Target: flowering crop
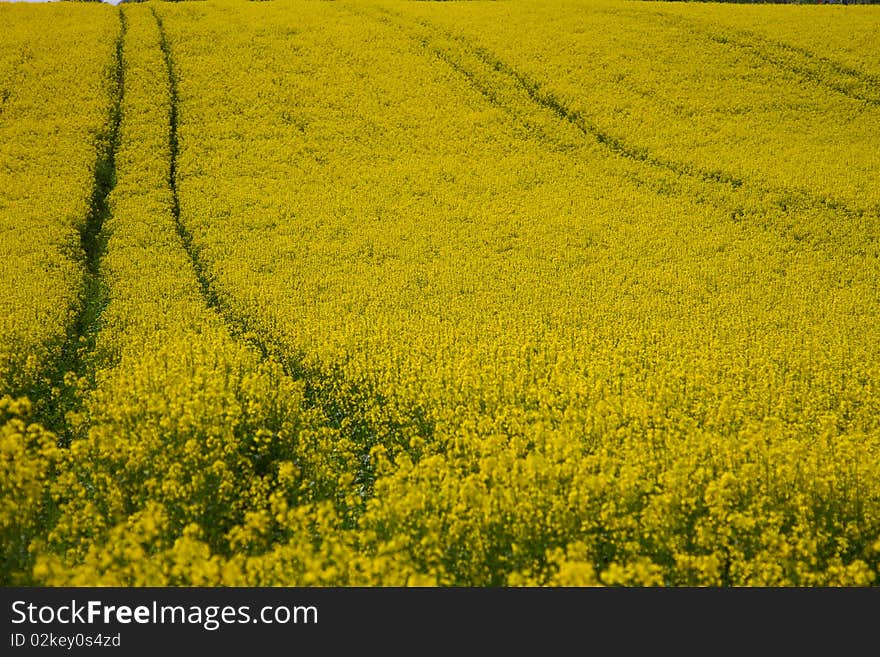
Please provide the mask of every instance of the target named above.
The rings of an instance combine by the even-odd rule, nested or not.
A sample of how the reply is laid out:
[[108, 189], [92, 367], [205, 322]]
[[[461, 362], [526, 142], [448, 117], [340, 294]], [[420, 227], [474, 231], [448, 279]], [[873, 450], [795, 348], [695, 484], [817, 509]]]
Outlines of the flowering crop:
[[[4, 402], [4, 450], [19, 483], [4, 491], [3, 508], [33, 508], [16, 547], [34, 582], [46, 584], [355, 585], [865, 585], [876, 583], [880, 554], [880, 354], [877, 235], [880, 122], [876, 55], [852, 44], [876, 44], [878, 18], [865, 9], [855, 18], [829, 7], [765, 9], [730, 6], [664, 6], [615, 0], [493, 3], [303, 2], [215, 2], [125, 6], [121, 121], [99, 273], [107, 299], [68, 420], [71, 446], [55, 445], [27, 400]], [[832, 29], [809, 28], [811, 16], [821, 16]]]

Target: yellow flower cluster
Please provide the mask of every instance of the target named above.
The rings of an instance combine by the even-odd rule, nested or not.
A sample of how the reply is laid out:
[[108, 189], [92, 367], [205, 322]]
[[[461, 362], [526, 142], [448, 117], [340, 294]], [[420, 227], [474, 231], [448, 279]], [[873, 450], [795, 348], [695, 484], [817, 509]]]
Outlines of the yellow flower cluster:
[[27, 399], [14, 400], [7, 395], [0, 399], [0, 547], [0, 584], [6, 586], [24, 584], [30, 581], [31, 556], [29, 550], [31, 541], [38, 537], [53, 520], [53, 505], [48, 492], [50, 483], [61, 455], [54, 435], [44, 430], [40, 424], [32, 422], [32, 407]]
[[[776, 27], [755, 25], [734, 6], [668, 7], [618, 0], [488, 3], [209, 2], [125, 6], [122, 123], [100, 275], [109, 299], [88, 364], [95, 384], [84, 383], [70, 449], [58, 448], [24, 401], [3, 400], [1, 531], [9, 580], [52, 585], [871, 585], [880, 570], [880, 366], [876, 187], [880, 108], [868, 83], [878, 66], [846, 46], [837, 60], [832, 30], [822, 53], [792, 34], [810, 15], [775, 13]], [[866, 43], [879, 32], [853, 27]], [[833, 173], [804, 176], [806, 164]], [[17, 526], [16, 508], [32, 509]]]

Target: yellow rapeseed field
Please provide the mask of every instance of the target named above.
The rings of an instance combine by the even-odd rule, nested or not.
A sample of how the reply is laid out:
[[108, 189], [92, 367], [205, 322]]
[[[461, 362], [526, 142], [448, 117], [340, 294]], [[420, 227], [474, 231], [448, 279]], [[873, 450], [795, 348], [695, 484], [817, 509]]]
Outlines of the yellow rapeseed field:
[[871, 7], [715, 5], [591, 0], [432, 3], [386, 0], [333, 2], [212, 0], [94, 7], [0, 7], [0, 244], [4, 306], [0, 326], [0, 583], [46, 585], [552, 585], [865, 586], [879, 583], [880, 547], [880, 15]]

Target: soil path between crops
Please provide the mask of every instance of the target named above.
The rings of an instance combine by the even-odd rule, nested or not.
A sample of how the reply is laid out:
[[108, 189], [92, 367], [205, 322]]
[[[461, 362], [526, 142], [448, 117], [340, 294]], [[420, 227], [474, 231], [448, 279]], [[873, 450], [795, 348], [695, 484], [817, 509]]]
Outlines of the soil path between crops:
[[[366, 419], [370, 414], [367, 409], [384, 403], [373, 391], [353, 384], [339, 375], [330, 375], [316, 366], [305, 365], [305, 353], [291, 353], [288, 345], [234, 308], [234, 300], [219, 291], [212, 279], [209, 265], [203, 257], [196, 239], [182, 216], [179, 197], [180, 107], [177, 68], [171, 44], [162, 18], [155, 8], [151, 8], [159, 33], [160, 47], [163, 53], [167, 72], [170, 97], [169, 126], [170, 157], [168, 179], [172, 197], [172, 212], [178, 235], [192, 267], [206, 305], [217, 313], [232, 337], [253, 347], [263, 360], [271, 360], [279, 364], [286, 375], [304, 385], [305, 407], [320, 410], [329, 426], [339, 431], [359, 446], [360, 464], [354, 480], [362, 502], [371, 497], [376, 476], [370, 453], [382, 435], [402, 436], [412, 429], [429, 443], [434, 439], [435, 423], [420, 409], [397, 413], [403, 419], [383, 420], [378, 426]], [[415, 463], [420, 455], [411, 452], [410, 457]], [[401, 447], [408, 452], [409, 441]], [[347, 521], [354, 522], [354, 516]]]
[[96, 155], [89, 212], [80, 230], [80, 256], [83, 267], [83, 277], [80, 288], [80, 303], [73, 320], [69, 326], [58, 357], [50, 367], [47, 377], [47, 390], [36, 393], [38, 415], [46, 427], [58, 436], [59, 445], [68, 447], [77, 430], [72, 424], [69, 416], [81, 408], [81, 388], [94, 385], [94, 373], [89, 366], [89, 356], [94, 349], [100, 326], [101, 315], [107, 303], [107, 290], [102, 278], [101, 265], [108, 239], [105, 227], [111, 214], [108, 197], [116, 185], [116, 155], [119, 144], [125, 72], [124, 51], [126, 20], [122, 10], [118, 9], [119, 25], [109, 77], [110, 95], [110, 109], [107, 121], [96, 141]]

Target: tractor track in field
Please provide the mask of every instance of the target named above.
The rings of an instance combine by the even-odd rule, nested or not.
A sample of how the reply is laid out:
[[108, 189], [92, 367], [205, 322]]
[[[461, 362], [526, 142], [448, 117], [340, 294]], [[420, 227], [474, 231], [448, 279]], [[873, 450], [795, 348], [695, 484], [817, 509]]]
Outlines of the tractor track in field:
[[[616, 156], [669, 171], [683, 177], [720, 185], [736, 191], [747, 182], [734, 175], [718, 170], [701, 169], [688, 164], [667, 159], [651, 153], [649, 149], [629, 143], [624, 139], [608, 132], [571, 107], [542, 85], [486, 49], [472, 42], [462, 35], [448, 32], [426, 21], [406, 18], [381, 7], [379, 16], [363, 14], [401, 31], [469, 80], [472, 86], [494, 104], [499, 104], [498, 96], [486, 85], [479, 81], [478, 75], [456, 60], [455, 55], [436, 43], [438, 35], [461, 44], [463, 50], [481, 62], [486, 71], [496, 74], [506, 79], [509, 86], [518, 90], [522, 96], [534, 105], [576, 128], [580, 133]], [[429, 35], [413, 34], [412, 27], [417, 27], [427, 31]]]
[[[179, 129], [179, 105], [178, 76], [172, 49], [162, 20], [155, 8], [151, 8], [159, 33], [159, 41], [166, 67], [170, 97], [169, 126], [170, 157], [168, 183], [172, 198], [172, 212], [178, 236], [191, 265], [206, 306], [216, 312], [231, 336], [253, 347], [262, 361], [271, 361], [279, 365], [287, 377], [304, 385], [304, 400], [307, 408], [320, 411], [329, 426], [341, 432], [361, 447], [360, 460], [361, 466], [353, 482], [363, 503], [371, 497], [375, 478], [374, 465], [371, 461], [370, 451], [377, 442], [379, 433], [392, 436], [405, 434], [404, 427], [416, 426], [422, 437], [429, 441], [434, 437], [434, 423], [420, 410], [413, 411], [411, 421], [402, 423], [391, 422], [378, 428], [363, 419], [367, 414], [362, 411], [368, 400], [377, 401], [376, 393], [346, 383], [341, 377], [337, 377], [341, 390], [335, 394], [327, 394], [327, 375], [318, 369], [305, 365], [305, 353], [291, 354], [289, 349], [269, 332], [236, 311], [228, 299], [218, 290], [211, 277], [209, 264], [204, 260], [192, 234], [181, 215], [178, 181], [180, 144]], [[355, 510], [346, 520], [353, 525], [359, 510]]]
[[[855, 101], [880, 108], [880, 77], [865, 72], [798, 46], [764, 36], [748, 30], [716, 28], [685, 17], [658, 11], [648, 14], [671, 26], [679, 27], [693, 35], [707, 40], [719, 46], [726, 47], [740, 51], [752, 58], [770, 65], [803, 82], [817, 86]], [[639, 12], [627, 12], [628, 16], [644, 21], [647, 15]], [[828, 73], [841, 79], [834, 81]]]
[[[876, 107], [880, 107], [880, 91], [875, 91], [872, 87], [878, 84], [878, 80], [824, 57], [818, 56], [805, 49], [761, 37], [752, 33], [740, 32], [735, 35], [706, 32], [707, 39], [723, 46], [731, 46], [800, 79], [841, 95], [851, 100], [864, 103]], [[830, 79], [824, 74], [823, 69], [829, 69], [845, 80], [866, 87], [867, 93], [853, 89], [854, 84], [842, 84]], [[800, 64], [793, 61], [785, 55], [793, 55], [801, 60]], [[740, 35], [746, 37], [741, 40]]]
[[80, 230], [80, 251], [78, 255], [83, 265], [83, 278], [80, 286], [79, 305], [60, 348], [58, 358], [50, 367], [44, 384], [39, 384], [40, 390], [32, 390], [36, 403], [36, 413], [45, 427], [57, 434], [59, 446], [68, 446], [78, 432], [67, 416], [81, 409], [80, 388], [94, 385], [94, 373], [89, 365], [89, 356], [94, 349], [100, 326], [101, 315], [107, 303], [107, 289], [102, 279], [101, 264], [107, 245], [106, 223], [111, 214], [108, 198], [116, 183], [116, 153], [119, 145], [124, 89], [125, 67], [123, 52], [126, 30], [126, 21], [123, 11], [118, 9], [119, 31], [116, 40], [110, 74], [110, 112], [104, 128], [97, 138], [95, 162], [89, 212]]
[[[480, 81], [480, 76], [495, 75], [506, 81], [509, 87], [517, 89], [524, 100], [528, 100], [535, 107], [551, 113], [558, 119], [576, 128], [582, 136], [598, 144], [612, 155], [702, 184], [715, 199], [705, 197], [700, 202], [708, 201], [720, 209], [729, 211], [730, 219], [738, 223], [755, 214], [739, 207], [730, 201], [732, 193], [752, 192], [766, 199], [767, 208], [786, 213], [815, 208], [831, 212], [843, 221], [869, 223], [870, 241], [875, 241], [880, 215], [880, 208], [867, 209], [854, 207], [844, 201], [801, 189], [776, 188], [741, 178], [724, 171], [703, 169], [688, 163], [667, 159], [609, 133], [572, 108], [543, 85], [504, 61], [494, 54], [460, 34], [452, 33], [427, 21], [405, 17], [385, 8], [379, 8], [380, 16], [364, 10], [345, 7], [351, 12], [371, 18], [401, 32], [460, 74], [491, 103], [522, 121], [515, 109], [504, 106], [504, 101], [486, 84]], [[765, 229], [799, 241], [806, 239], [820, 249], [825, 236], [804, 236], [790, 226], [764, 225]], [[472, 71], [441, 43], [442, 39], [455, 42], [482, 67], [483, 71]], [[754, 217], [764, 223], [767, 219]]]
[[[168, 135], [170, 156], [169, 160], [168, 183], [172, 200], [172, 214], [178, 236], [192, 266], [203, 297], [208, 307], [214, 309], [226, 320], [216, 292], [193, 242], [193, 236], [181, 219], [178, 184], [179, 132], [179, 105], [178, 78], [172, 53], [164, 25], [155, 8], [151, 8], [151, 12], [156, 22], [159, 35], [159, 42], [167, 71], [169, 95], [169, 106]], [[264, 357], [266, 356], [266, 350], [256, 343]]]

